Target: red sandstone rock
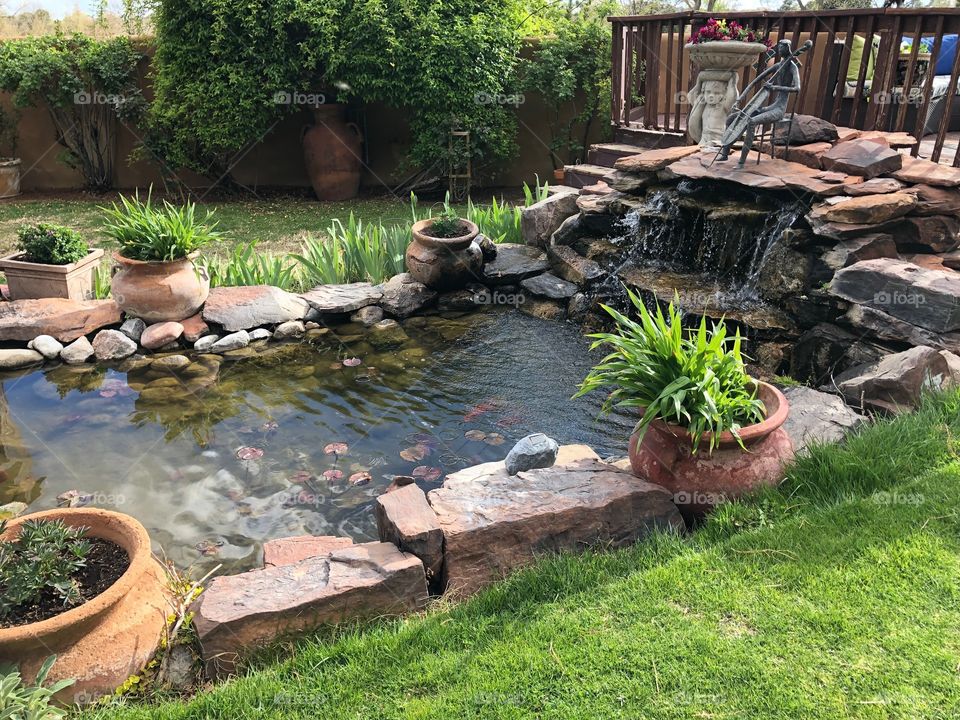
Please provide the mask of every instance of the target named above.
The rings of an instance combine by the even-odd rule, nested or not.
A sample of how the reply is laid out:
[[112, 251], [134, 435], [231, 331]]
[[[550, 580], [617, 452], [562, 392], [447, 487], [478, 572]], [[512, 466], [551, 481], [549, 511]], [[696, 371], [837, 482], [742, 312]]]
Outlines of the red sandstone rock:
[[146, 327], [141, 336], [140, 343], [146, 350], [157, 350], [177, 341], [184, 334], [184, 326], [180, 323], [171, 321], [152, 324]]
[[[895, 193], [904, 188], [903, 184], [897, 180], [892, 178], [874, 178], [858, 184], [848, 185], [845, 189], [846, 194], [850, 196], [857, 196], [877, 194]], [[909, 189], [904, 191], [909, 193]]]
[[700, 147], [696, 145], [689, 145], [655, 149], [620, 158], [614, 164], [615, 169], [627, 172], [656, 172], [681, 159], [700, 151]]
[[335, 550], [353, 545], [353, 540], [345, 537], [304, 535], [276, 539], [265, 542], [263, 546], [263, 563], [264, 567], [290, 565], [309, 558], [329, 556]]
[[430, 506], [423, 490], [415, 484], [408, 484], [378, 497], [375, 504], [375, 512], [381, 541], [394, 543], [403, 551], [417, 556], [423, 561], [429, 583], [439, 579], [443, 557], [443, 533], [438, 522], [436, 515]]
[[960, 221], [954, 217], [941, 215], [916, 217], [908, 216], [899, 223], [894, 234], [898, 244], [903, 249], [918, 246], [924, 247], [935, 253], [949, 252], [957, 248], [960, 229]]
[[905, 193], [891, 193], [889, 194], [863, 195], [858, 197], [844, 198], [842, 202], [826, 203], [814, 207], [807, 218], [814, 227], [820, 222], [830, 222], [864, 224], [880, 224], [905, 215], [918, 203], [913, 195]]
[[875, 141], [859, 139], [839, 143], [821, 156], [823, 169], [838, 171], [853, 175], [858, 175], [868, 179], [887, 173], [891, 173], [900, 169], [904, 158], [901, 154], [885, 145]]
[[284, 636], [310, 630], [322, 625], [401, 614], [421, 609], [428, 599], [423, 565], [417, 557], [400, 552], [393, 544], [372, 542], [334, 550], [327, 556], [309, 558], [293, 564], [269, 567], [235, 575], [214, 578], [195, 606], [195, 624], [204, 660], [211, 675], [222, 675], [231, 672], [240, 656], [256, 647], [268, 644]]
[[931, 185], [942, 187], [953, 187], [960, 186], [960, 168], [955, 168], [919, 158], [914, 158], [908, 155], [902, 155], [902, 168], [890, 173], [893, 177], [906, 183]]
[[120, 309], [113, 300], [102, 300], [77, 301], [60, 298], [44, 298], [12, 301], [0, 304], [0, 341], [14, 340], [28, 341], [39, 335], [50, 335], [65, 344], [108, 325], [120, 323]]
[[209, 334], [209, 327], [199, 313], [180, 322], [183, 327], [183, 336], [186, 341], [193, 343], [205, 335]]
[[911, 212], [916, 215], [945, 215], [956, 216], [960, 215], [960, 189], [956, 188], [936, 187], [923, 184], [905, 188], [904, 192], [914, 195], [917, 199], [917, 205]]

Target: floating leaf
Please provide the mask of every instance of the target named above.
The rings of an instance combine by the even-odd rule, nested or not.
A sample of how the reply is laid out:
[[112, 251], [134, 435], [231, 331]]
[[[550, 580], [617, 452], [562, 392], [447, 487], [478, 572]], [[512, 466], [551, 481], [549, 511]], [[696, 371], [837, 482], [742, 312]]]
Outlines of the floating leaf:
[[475, 406], [462, 417], [465, 422], [470, 422], [483, 414], [494, 410], [498, 407], [498, 403], [492, 399], [481, 403]]
[[490, 433], [482, 440], [487, 444], [493, 446], [498, 446], [503, 444], [507, 440], [504, 436], [498, 433]]
[[241, 460], [254, 460], [262, 458], [264, 455], [264, 450], [254, 447], [245, 446], [238, 449], [236, 455]]
[[498, 427], [507, 428], [517, 425], [523, 422], [523, 418], [518, 415], [509, 415], [503, 417], [495, 423]]
[[409, 462], [413, 462], [421, 460], [428, 456], [432, 452], [428, 446], [421, 444], [417, 444], [400, 451], [400, 457]]
[[312, 476], [308, 471], [302, 470], [297, 471], [289, 478], [291, 483], [302, 484], [309, 482]]
[[268, 421], [261, 425], [260, 428], [261, 431], [268, 432], [278, 429], [279, 427], [278, 423], [274, 421]]
[[321, 475], [329, 481], [334, 481], [339, 480], [343, 478], [344, 474], [341, 470], [334, 469], [330, 469], [323, 472]]
[[487, 437], [487, 433], [479, 430], [468, 430], [464, 435], [465, 438], [472, 441], [483, 441]]
[[361, 365], [362, 362], [360, 358], [347, 358], [342, 361], [343, 366], [348, 367], [355, 367]]
[[366, 485], [372, 481], [372, 477], [368, 471], [361, 471], [352, 474], [349, 478], [350, 484], [356, 486]]
[[348, 444], [341, 442], [328, 443], [324, 448], [324, 454], [331, 454], [342, 455], [347, 453], [349, 449]]
[[433, 466], [417, 466], [412, 472], [413, 476], [423, 479], [424, 481], [433, 482], [439, 480], [443, 473], [441, 468]]
[[195, 547], [201, 555], [209, 557], [218, 555], [223, 544], [223, 541], [217, 540], [205, 540], [196, 544]]

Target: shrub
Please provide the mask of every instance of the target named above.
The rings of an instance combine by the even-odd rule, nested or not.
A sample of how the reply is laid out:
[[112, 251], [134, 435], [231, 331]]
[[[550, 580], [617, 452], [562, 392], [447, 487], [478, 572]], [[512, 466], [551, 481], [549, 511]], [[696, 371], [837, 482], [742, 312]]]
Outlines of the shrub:
[[34, 225], [26, 225], [19, 227], [17, 248], [25, 254], [25, 261], [53, 265], [67, 265], [83, 259], [89, 252], [89, 246], [83, 239], [80, 233], [70, 228], [46, 223], [41, 223]]
[[763, 420], [765, 410], [751, 378], [746, 374], [740, 350], [739, 332], [732, 338], [727, 337], [724, 322], [717, 322], [708, 330], [706, 317], [702, 317], [696, 333], [684, 330], [680, 313], [671, 302], [665, 317], [659, 305], [654, 316], [647, 310], [639, 296], [627, 289], [628, 297], [641, 318], [639, 323], [605, 305], [601, 306], [614, 318], [617, 332], [590, 334], [595, 340], [591, 348], [610, 346], [614, 350], [594, 367], [582, 383], [575, 398], [602, 387], [613, 387], [603, 404], [603, 411], [609, 411], [613, 406], [644, 409], [635, 429], [639, 443], [650, 423], [656, 419], [685, 427], [691, 435], [693, 452], [696, 452], [705, 433], [711, 433], [709, 440], [711, 451], [716, 447], [721, 432], [730, 431], [736, 436], [739, 428]]
[[15, 107], [46, 106], [56, 130], [56, 140], [66, 151], [62, 158], [66, 164], [79, 170], [89, 188], [100, 191], [112, 187], [116, 120], [135, 121], [142, 113], [145, 104], [137, 83], [136, 68], [142, 56], [127, 38], [116, 38], [100, 41], [78, 33], [70, 36], [59, 34], [8, 40], [0, 44], [0, 90], [11, 93]]
[[0, 668], [0, 717], [16, 720], [56, 720], [67, 717], [68, 710], [50, 705], [50, 701], [56, 693], [74, 684], [74, 679], [62, 680], [47, 688], [43, 685], [56, 659], [56, 655], [51, 655], [43, 664], [37, 674], [35, 681], [36, 685], [32, 687], [24, 687], [20, 673], [12, 668]]
[[[62, 521], [25, 520], [20, 527], [19, 536], [14, 540], [0, 543], [0, 587], [4, 588], [0, 600], [0, 618], [6, 617], [17, 608], [38, 604], [47, 593], [60, 599], [65, 607], [77, 605], [82, 601], [80, 590], [73, 575], [85, 565], [91, 546], [84, 538], [87, 528], [71, 528]], [[0, 523], [0, 535], [5, 529], [6, 521]]]
[[100, 207], [107, 217], [102, 231], [118, 243], [120, 255], [129, 259], [145, 261], [169, 261], [184, 258], [203, 247], [220, 240], [220, 234], [215, 231], [216, 223], [213, 219], [213, 211], [208, 210], [203, 220], [197, 218], [194, 204], [188, 201], [185, 205], [178, 207], [164, 200], [161, 207], [153, 206], [150, 193], [144, 203], [137, 193], [132, 199], [121, 195], [119, 205], [114, 202], [110, 208]]

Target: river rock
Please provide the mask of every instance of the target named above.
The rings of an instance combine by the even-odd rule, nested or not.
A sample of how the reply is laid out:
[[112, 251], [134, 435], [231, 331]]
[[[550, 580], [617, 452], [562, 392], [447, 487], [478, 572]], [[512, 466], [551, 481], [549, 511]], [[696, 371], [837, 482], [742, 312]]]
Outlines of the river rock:
[[605, 276], [605, 272], [597, 263], [582, 256], [569, 246], [551, 246], [548, 250], [548, 260], [555, 273], [562, 278], [577, 285], [582, 286], [595, 281]]
[[[248, 332], [249, 339], [251, 343], [261, 341], [270, 340], [275, 334], [266, 328], [256, 328]], [[293, 322], [300, 322], [298, 321], [290, 321]]]
[[92, 345], [84, 335], [68, 345], [61, 351], [60, 356], [65, 363], [72, 365], [81, 364], [86, 362], [95, 354]]
[[415, 313], [424, 307], [434, 302], [438, 293], [414, 279], [409, 273], [402, 273], [393, 277], [381, 286], [382, 294], [379, 304], [385, 313], [400, 318], [405, 318]]
[[239, 574], [214, 577], [196, 604], [194, 623], [208, 674], [221, 677], [232, 672], [238, 659], [255, 648], [266, 645], [283, 637], [305, 633], [321, 626], [403, 614], [421, 609], [427, 601], [427, 588], [423, 565], [417, 557], [402, 552], [390, 543], [371, 542], [338, 549], [325, 556], [309, 558], [293, 564], [268, 567]]
[[835, 443], [841, 441], [847, 433], [862, 422], [865, 418], [846, 405], [840, 397], [803, 386], [783, 388], [784, 394], [788, 401], [790, 409], [784, 428], [790, 437], [796, 452], [800, 453], [813, 444]]
[[868, 410], [895, 412], [915, 409], [919, 404], [921, 394], [926, 390], [938, 390], [956, 386], [960, 378], [960, 357], [947, 351], [940, 351], [927, 346], [918, 346], [903, 352], [889, 355], [874, 363], [854, 367], [836, 377], [834, 383], [849, 404]]
[[265, 325], [303, 319], [309, 308], [308, 302], [304, 298], [268, 285], [252, 286], [220, 287], [212, 289], [202, 311], [202, 320], [219, 324], [227, 331], [245, 330]]
[[372, 326], [367, 337], [367, 341], [378, 350], [401, 345], [410, 339], [396, 320], [390, 319], [384, 319]]
[[830, 285], [830, 292], [846, 300], [867, 305], [912, 324], [940, 333], [960, 330], [960, 274], [950, 271], [928, 270], [906, 261], [886, 258], [859, 262], [839, 271]]
[[311, 308], [322, 314], [341, 314], [355, 311], [361, 308], [377, 303], [383, 295], [383, 290], [380, 286], [376, 286], [366, 282], [356, 282], [358, 283], [321, 285], [302, 295]]
[[202, 337], [194, 343], [194, 349], [199, 353], [205, 353], [209, 352], [215, 343], [220, 339], [219, 335], [211, 334]]
[[0, 349], [0, 370], [6, 370], [17, 369], [39, 364], [44, 362], [44, 356], [36, 350], [28, 349]]
[[369, 327], [383, 320], [384, 316], [383, 309], [375, 305], [371, 305], [359, 309], [351, 317], [351, 322], [358, 322]]
[[141, 336], [140, 343], [145, 349], [154, 351], [159, 350], [173, 343], [177, 342], [184, 332], [184, 326], [178, 322], [161, 322], [147, 326]]
[[113, 300], [92, 300], [78, 301], [61, 298], [44, 298], [0, 302], [0, 341], [16, 341], [27, 342], [40, 335], [50, 335], [62, 343], [66, 343], [110, 325], [118, 324], [120, 320], [120, 309]]
[[955, 187], [960, 186], [960, 169], [919, 158], [914, 158], [908, 155], [902, 155], [902, 168], [891, 173], [893, 177], [906, 183], [929, 185], [944, 187]]
[[521, 283], [521, 287], [529, 293], [555, 300], [563, 300], [572, 297], [577, 291], [577, 285], [557, 277], [550, 273], [545, 273], [525, 279]]
[[205, 353], [207, 351], [220, 354], [245, 348], [249, 345], [250, 339], [249, 335], [244, 329], [237, 332], [229, 334], [215, 341], [210, 347], [203, 350]]
[[263, 546], [263, 563], [264, 567], [291, 565], [309, 558], [327, 557], [336, 550], [354, 545], [353, 539], [345, 537], [305, 535], [275, 539], [265, 542]]
[[483, 266], [483, 275], [486, 282], [492, 285], [501, 285], [516, 284], [524, 279], [547, 271], [549, 267], [545, 253], [538, 248], [518, 244], [504, 243], [499, 245], [498, 255], [494, 261]]
[[137, 343], [119, 330], [105, 329], [97, 333], [92, 344], [97, 360], [102, 362], [122, 360], [137, 352]]
[[127, 318], [120, 327], [120, 331], [134, 342], [139, 343], [142, 335], [146, 328], [146, 324], [141, 318]]
[[504, 461], [506, 472], [512, 476], [516, 475], [520, 472], [540, 468], [549, 468], [555, 463], [559, 449], [559, 445], [556, 441], [542, 433], [536, 433], [527, 436], [518, 441], [510, 451]]
[[302, 337], [305, 332], [305, 327], [303, 322], [299, 320], [292, 320], [280, 324], [275, 328], [272, 335], [273, 339], [278, 341], [288, 339], [293, 339]]
[[834, 124], [815, 116], [802, 114], [795, 114], [776, 123], [773, 134], [773, 144], [778, 145], [789, 145], [794, 146], [815, 143], [833, 143], [839, 139], [837, 128]]
[[585, 225], [582, 215], [578, 214], [566, 219], [552, 235], [550, 241], [549, 245], [572, 245], [590, 234]]
[[26, 510], [28, 506], [26, 503], [18, 501], [13, 501], [0, 506], [0, 521], [5, 520], [10, 520], [22, 514]]
[[860, 224], [877, 224], [886, 222], [905, 215], [917, 205], [916, 197], [907, 193], [888, 193], [846, 198], [842, 198], [842, 202], [820, 204], [813, 209], [808, 218], [815, 227], [814, 216], [817, 221]]
[[471, 467], [448, 476], [441, 487], [428, 492], [428, 500], [437, 517], [444, 536], [443, 587], [454, 596], [470, 595], [517, 569], [531, 564], [550, 551], [581, 551], [589, 546], [618, 547], [628, 545], [656, 530], [681, 530], [684, 524], [668, 490], [600, 461], [592, 450], [584, 446], [562, 446], [555, 466], [508, 475], [503, 462], [492, 462]]
[[568, 217], [577, 214], [577, 192], [567, 192], [551, 195], [544, 199], [525, 208], [521, 212], [521, 233], [525, 244], [542, 248], [548, 245], [552, 235]]
[[902, 166], [903, 156], [888, 146], [877, 142], [858, 138], [853, 140], [838, 143], [832, 148], [821, 156], [821, 163], [825, 170], [841, 172], [861, 176], [867, 179], [899, 170]]
[[46, 335], [39, 335], [27, 344], [29, 348], [38, 351], [46, 360], [52, 360], [58, 358], [64, 346], [52, 336]]
[[430, 506], [423, 490], [415, 484], [409, 483], [377, 497], [374, 506], [380, 541], [394, 544], [402, 551], [416, 556], [423, 562], [428, 583], [436, 588], [441, 576], [443, 557], [443, 534], [436, 515]]
[[166, 371], [176, 371], [185, 368], [191, 364], [191, 360], [187, 356], [180, 354], [174, 354], [156, 358], [150, 366], [151, 370]]

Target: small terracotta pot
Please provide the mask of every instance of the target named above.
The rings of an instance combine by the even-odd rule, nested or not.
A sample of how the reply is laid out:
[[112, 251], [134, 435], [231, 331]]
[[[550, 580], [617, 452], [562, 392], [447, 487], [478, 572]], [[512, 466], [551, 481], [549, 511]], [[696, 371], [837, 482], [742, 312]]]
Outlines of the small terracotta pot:
[[564, 183], [566, 179], [566, 172], [565, 168], [556, 168], [553, 172], [554, 179], [559, 183]]
[[789, 411], [788, 401], [780, 391], [767, 383], [759, 382], [758, 394], [766, 409], [766, 417], [762, 422], [740, 429], [740, 438], [746, 450], [742, 449], [732, 433], [724, 431], [715, 450], [709, 451], [710, 434], [703, 435], [697, 453], [693, 455], [690, 433], [684, 428], [657, 420], [652, 421], [638, 448], [636, 434], [630, 437], [629, 456], [634, 474], [666, 488], [674, 494], [674, 500], [686, 520], [694, 519], [724, 501], [733, 499], [763, 486], [775, 486], [782, 479], [785, 467], [794, 457], [792, 442], [783, 427]]
[[460, 288], [471, 282], [480, 282], [483, 263], [482, 251], [476, 240], [480, 230], [473, 222], [460, 219], [468, 228], [468, 232], [464, 235], [452, 238], [439, 238], [428, 235], [423, 232], [435, 222], [435, 217], [416, 222], [412, 227], [411, 232], [413, 240], [407, 249], [405, 258], [408, 271], [418, 281], [434, 289], [449, 290]]
[[88, 536], [109, 540], [124, 549], [130, 558], [130, 566], [117, 581], [100, 595], [81, 605], [46, 620], [16, 627], [0, 629], [0, 663], [17, 663], [27, 684], [33, 681], [40, 666], [51, 655], [58, 655], [47, 681], [51, 684], [62, 679], [74, 678], [77, 682], [59, 693], [56, 700], [66, 704], [86, 704], [112, 692], [131, 676], [140, 672], [156, 651], [170, 610], [164, 569], [152, 556], [149, 535], [136, 519], [124, 514], [95, 508], [52, 509], [11, 520], [1, 540], [8, 540], [16, 536], [25, 520], [63, 520], [69, 527], [88, 527]]
[[116, 264], [111, 282], [111, 292], [114, 300], [127, 315], [137, 317], [148, 323], [183, 320], [196, 314], [206, 300], [209, 293], [209, 279], [205, 268], [196, 266], [193, 261], [200, 255], [196, 251], [183, 259], [160, 262], [148, 262], [129, 259], [115, 252], [113, 256]]

